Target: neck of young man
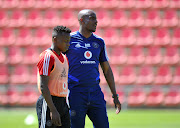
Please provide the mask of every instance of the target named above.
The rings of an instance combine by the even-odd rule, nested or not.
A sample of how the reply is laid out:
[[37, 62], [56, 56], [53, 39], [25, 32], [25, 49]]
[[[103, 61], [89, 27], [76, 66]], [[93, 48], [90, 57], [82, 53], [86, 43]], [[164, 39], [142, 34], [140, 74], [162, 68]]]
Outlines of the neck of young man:
[[53, 45], [55, 44], [52, 44], [51, 47], [52, 51], [53, 49], [59, 56], [61, 53], [61, 52], [58, 48]]
[[81, 34], [82, 35], [86, 38], [89, 38], [92, 34], [92, 32], [88, 31], [90, 30], [84, 29], [82, 26], [81, 28], [80, 26], [79, 31]]

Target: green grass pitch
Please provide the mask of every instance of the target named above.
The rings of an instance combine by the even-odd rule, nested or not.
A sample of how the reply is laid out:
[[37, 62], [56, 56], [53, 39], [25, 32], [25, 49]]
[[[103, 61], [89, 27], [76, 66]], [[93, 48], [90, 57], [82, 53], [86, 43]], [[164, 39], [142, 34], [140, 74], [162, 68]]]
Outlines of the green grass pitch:
[[[141, 109], [132, 109], [122, 110], [121, 114], [116, 115], [115, 113], [115, 109], [108, 109], [109, 123], [110, 121], [110, 128], [180, 128], [180, 108], [179, 110], [167, 109]], [[37, 119], [35, 109], [0, 109], [0, 128], [36, 128], [38, 127], [37, 123]], [[25, 118], [30, 114], [35, 117], [35, 121], [30, 125], [26, 125], [24, 122]], [[87, 116], [86, 119], [86, 123], [85, 128], [93, 128], [92, 124], [89, 120]]]

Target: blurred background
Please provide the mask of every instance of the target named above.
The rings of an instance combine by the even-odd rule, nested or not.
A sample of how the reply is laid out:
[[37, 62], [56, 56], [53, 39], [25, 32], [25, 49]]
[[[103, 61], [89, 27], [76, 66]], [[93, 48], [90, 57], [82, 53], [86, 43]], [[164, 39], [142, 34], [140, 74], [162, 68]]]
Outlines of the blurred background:
[[[78, 31], [79, 25], [77, 15], [80, 10], [89, 8], [94, 10], [97, 14], [98, 24], [96, 34], [104, 38], [110, 63], [114, 74], [117, 91], [124, 110], [133, 110], [139, 108], [144, 110], [151, 109], [160, 111], [165, 109], [169, 111], [174, 110], [180, 114], [180, 105], [180, 0], [0, 0], [0, 109], [2, 113], [8, 110], [14, 111], [21, 109], [25, 111], [30, 109], [30, 113], [35, 113], [35, 104], [39, 95], [36, 84], [36, 77], [37, 71], [36, 66], [38, 59], [40, 53], [51, 45], [51, 33], [54, 26], [59, 25], [64, 25], [68, 27], [73, 31]], [[108, 108], [114, 108], [110, 92], [101, 70], [101, 80], [100, 84], [105, 96]], [[172, 128], [180, 127], [180, 123]], [[5, 116], [1, 116], [0, 121], [2, 123], [1, 119]], [[178, 116], [180, 120], [180, 115]], [[116, 126], [111, 127], [116, 128]]]

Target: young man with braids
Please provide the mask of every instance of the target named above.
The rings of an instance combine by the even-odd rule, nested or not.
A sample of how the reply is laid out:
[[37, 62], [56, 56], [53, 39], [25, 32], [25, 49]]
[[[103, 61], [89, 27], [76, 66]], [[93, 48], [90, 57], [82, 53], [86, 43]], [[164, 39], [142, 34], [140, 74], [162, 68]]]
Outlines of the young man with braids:
[[70, 35], [71, 30], [69, 28], [62, 26], [57, 26], [53, 29], [52, 36], [52, 44], [50, 48], [44, 51], [40, 54], [39, 61], [37, 65], [38, 69], [38, 88], [41, 94], [42, 94], [39, 98], [36, 105], [37, 117], [38, 115], [39, 128], [70, 128], [70, 122], [69, 109], [66, 103], [66, 99], [68, 88], [67, 79], [68, 81], [68, 66], [69, 68], [67, 57], [61, 52], [65, 52], [67, 51], [69, 47]]
[[114, 103], [117, 108], [116, 113], [119, 113], [121, 109], [121, 105], [118, 99], [118, 96], [116, 92], [115, 84], [113, 74], [109, 64], [104, 41], [102, 38], [94, 34], [96, 30], [97, 22], [96, 15], [94, 11], [87, 9], [79, 11], [78, 18], [80, 25], [79, 31], [71, 33], [71, 37], [70, 46], [66, 54], [68, 58], [69, 62], [69, 70], [68, 83], [68, 87], [70, 91], [69, 96], [70, 115], [71, 119], [71, 128], [84, 128], [86, 113], [94, 125], [94, 128], [109, 128], [109, 124], [106, 109], [106, 103], [104, 99], [104, 96], [99, 85], [100, 80], [99, 75], [99, 64], [103, 70], [104, 74], [110, 89], [112, 93], [112, 98], [114, 99]]

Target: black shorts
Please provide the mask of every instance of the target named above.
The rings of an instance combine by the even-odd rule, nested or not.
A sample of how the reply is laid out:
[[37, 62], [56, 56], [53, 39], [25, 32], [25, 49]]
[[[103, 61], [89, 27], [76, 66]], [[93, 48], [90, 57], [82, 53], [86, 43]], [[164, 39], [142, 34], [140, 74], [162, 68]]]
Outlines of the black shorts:
[[66, 98], [62, 97], [60, 97], [52, 96], [52, 99], [55, 106], [61, 117], [61, 120], [62, 126], [56, 126], [51, 123], [50, 112], [50, 110], [43, 96], [41, 95], [38, 99], [37, 103], [36, 104], [36, 110], [38, 118], [39, 126], [39, 128], [70, 128], [70, 120], [69, 109], [66, 103]]

